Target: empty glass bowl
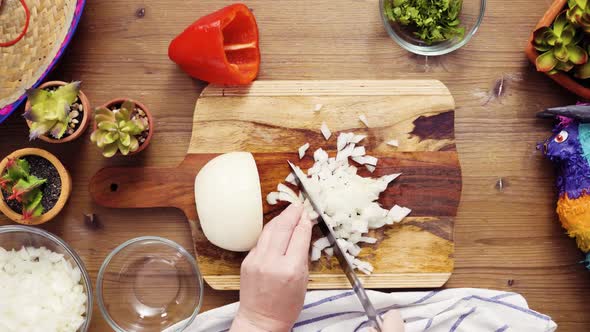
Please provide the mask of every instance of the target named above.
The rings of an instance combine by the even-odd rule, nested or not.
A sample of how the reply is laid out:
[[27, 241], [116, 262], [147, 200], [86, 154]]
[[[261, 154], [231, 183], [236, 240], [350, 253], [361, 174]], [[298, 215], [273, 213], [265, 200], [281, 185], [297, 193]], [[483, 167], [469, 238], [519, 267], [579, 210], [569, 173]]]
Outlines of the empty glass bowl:
[[115, 331], [162, 331], [174, 325], [169, 331], [182, 331], [192, 322], [198, 313], [202, 303], [203, 281], [195, 259], [184, 248], [172, 241], [158, 237], [147, 236], [132, 239], [120, 245], [110, 253], [101, 266], [97, 280], [97, 292], [99, 308], [105, 319]]
[[465, 32], [462, 38], [455, 38], [429, 45], [416, 37], [411, 29], [391, 20], [385, 13], [385, 7], [386, 3], [391, 3], [395, 0], [380, 0], [379, 4], [381, 16], [388, 35], [406, 50], [416, 54], [428, 56], [436, 56], [446, 54], [454, 51], [467, 44], [477, 31], [483, 19], [486, 5], [486, 0], [463, 0], [460, 15], [461, 26], [465, 27]]
[[[92, 285], [91, 280], [82, 260], [72, 248], [60, 238], [51, 233], [35, 227], [25, 226], [10, 225], [0, 227], [0, 247], [9, 250], [20, 250], [23, 246], [27, 247], [31, 246], [36, 248], [43, 247], [52, 251], [63, 255], [65, 259], [73, 266], [77, 266], [81, 272], [81, 281], [86, 297], [85, 319], [83, 325], [77, 330], [80, 332], [86, 332], [89, 328], [92, 312], [93, 304]], [[23, 310], [28, 310], [24, 307]]]

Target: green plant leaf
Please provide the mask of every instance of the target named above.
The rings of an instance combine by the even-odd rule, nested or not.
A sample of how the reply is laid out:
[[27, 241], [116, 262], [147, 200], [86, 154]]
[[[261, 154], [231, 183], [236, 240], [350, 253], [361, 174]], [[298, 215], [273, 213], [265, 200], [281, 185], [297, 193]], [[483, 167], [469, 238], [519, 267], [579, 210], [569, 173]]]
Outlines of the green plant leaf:
[[94, 112], [94, 117], [96, 122], [98, 123], [104, 121], [108, 121], [113, 122], [115, 121], [115, 117], [114, 113], [110, 110], [106, 108], [96, 108]]
[[56, 122], [56, 123], [52, 128], [50, 132], [51, 136], [52, 136], [57, 139], [61, 139], [65, 133], [68, 127], [67, 125], [62, 122]]
[[123, 145], [121, 141], [119, 141], [117, 142], [119, 151], [125, 156], [129, 154], [130, 150], [130, 147], [128, 146]]
[[59, 99], [57, 100], [62, 100], [69, 105], [73, 104], [76, 100], [80, 90], [80, 86], [81, 82], [77, 81], [61, 86], [54, 91], [54, 98]]
[[568, 61], [569, 57], [569, 55], [568, 50], [566, 46], [561, 46], [553, 49], [553, 54], [555, 58], [559, 61], [564, 62]]
[[554, 69], [558, 62], [558, 61], [551, 50], [540, 55], [536, 58], [536, 67], [538, 71], [543, 72], [548, 72]]
[[139, 142], [137, 138], [133, 136], [131, 136], [130, 145], [129, 147], [131, 152], [134, 152], [138, 150], [139, 146]]
[[568, 61], [569, 62], [558, 62], [558, 63], [554, 69], [555, 70], [559, 71], [568, 72], [574, 67], [574, 65], [573, 63]]
[[23, 208], [27, 210], [32, 212], [36, 210], [40, 205], [42, 209], [41, 203], [43, 196], [42, 192], [39, 190], [35, 190], [29, 194], [26, 200], [23, 204]]
[[123, 146], [129, 147], [131, 141], [131, 137], [128, 133], [122, 132], [120, 134], [120, 141]]
[[577, 65], [584, 64], [588, 61], [588, 55], [586, 51], [581, 47], [576, 45], [571, 45], [567, 47], [567, 48], [569, 56], [569, 61], [573, 62], [572, 63]]
[[100, 134], [101, 133], [97, 130], [98, 131], [93, 131], [91, 134], [90, 139], [92, 143], [97, 143], [98, 137]]
[[120, 137], [120, 133], [118, 132], [108, 132], [104, 137], [104, 145], [110, 144], [117, 141]]
[[555, 34], [555, 35], [560, 36], [568, 23], [568, 22], [565, 11], [556, 18], [553, 24], [553, 30]]
[[129, 111], [125, 108], [121, 108], [117, 113], [115, 113], [116, 118], [116, 122], [124, 122], [129, 121], [130, 117], [130, 115]]
[[57, 123], [57, 120], [46, 120], [48, 121], [40, 122], [33, 122], [30, 129], [29, 139], [31, 140], [35, 139], [44, 134], [48, 133], [51, 128]]
[[574, 72], [574, 76], [581, 79], [586, 79], [590, 78], [590, 62], [588, 62], [584, 64], [576, 67]]
[[118, 131], [118, 126], [115, 124], [116, 123], [103, 121], [98, 124], [98, 129], [102, 130], [103, 131], [109, 131], [114, 132]]
[[26, 95], [27, 93], [28, 100], [31, 104], [32, 105], [39, 104], [43, 103], [50, 98], [50, 94], [49, 91], [43, 89], [39, 89], [35, 88], [36, 89], [30, 89], [26, 90]]
[[118, 143], [111, 143], [113, 144], [106, 145], [103, 149], [103, 156], [107, 158], [109, 158], [115, 155], [118, 149], [117, 144]]
[[564, 30], [561, 35], [560, 38], [563, 45], [568, 45], [573, 42], [575, 35], [576, 37], [576, 32], [575, 28], [571, 25], [568, 25]]
[[138, 120], [133, 120], [131, 121], [126, 123], [124, 127], [120, 129], [122, 130], [121, 131], [129, 134], [135, 136], [141, 134], [145, 129], [144, 125]]

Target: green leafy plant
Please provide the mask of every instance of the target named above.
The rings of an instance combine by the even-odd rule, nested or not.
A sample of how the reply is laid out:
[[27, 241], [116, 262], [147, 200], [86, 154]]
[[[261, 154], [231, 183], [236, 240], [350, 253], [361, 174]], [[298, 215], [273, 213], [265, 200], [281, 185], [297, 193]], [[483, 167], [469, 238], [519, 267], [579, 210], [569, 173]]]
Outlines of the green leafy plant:
[[130, 101], [125, 101], [119, 109], [111, 110], [107, 108], [96, 108], [94, 118], [98, 128], [91, 134], [91, 141], [103, 150], [103, 156], [108, 158], [114, 156], [119, 150], [124, 156], [139, 149], [139, 142], [136, 136], [141, 134], [149, 125], [138, 118], [131, 118], [135, 108], [135, 104]]
[[30, 174], [30, 167], [27, 161], [23, 159], [9, 159], [7, 164], [5, 173], [0, 178], [0, 187], [11, 195], [6, 199], [16, 201], [22, 204], [22, 212], [23, 220], [25, 220], [42, 215], [44, 209], [41, 203], [43, 194], [40, 188], [46, 181], [46, 179], [42, 179]]
[[533, 35], [533, 42], [535, 49], [541, 53], [536, 60], [536, 67], [538, 71], [545, 72], [549, 74], [553, 74], [559, 71], [568, 72], [576, 65], [581, 65], [587, 63], [588, 59], [588, 54], [585, 49], [578, 45], [583, 40], [583, 33], [577, 31], [575, 26], [568, 21], [564, 11], [555, 20], [551, 27], [542, 27], [536, 30]]
[[402, 25], [408, 26], [414, 30], [414, 35], [427, 44], [431, 44], [455, 38], [462, 38], [465, 32], [465, 28], [461, 26], [459, 17], [462, 7], [463, 0], [441, 0], [437, 1], [427, 0], [386, 0], [384, 6], [384, 11], [389, 19]]
[[62, 86], [54, 90], [40, 89], [31, 89], [27, 90], [27, 95], [31, 106], [23, 115], [26, 119], [32, 122], [29, 136], [30, 140], [36, 139], [40, 136], [49, 134], [56, 139], [61, 139], [68, 128], [69, 120], [70, 106], [76, 101], [80, 88], [80, 82], [75, 82]]
[[574, 24], [576, 27], [580, 27], [585, 33], [590, 33], [590, 6], [588, 6], [588, 0], [568, 0], [568, 9], [566, 12], [566, 17], [570, 23]]

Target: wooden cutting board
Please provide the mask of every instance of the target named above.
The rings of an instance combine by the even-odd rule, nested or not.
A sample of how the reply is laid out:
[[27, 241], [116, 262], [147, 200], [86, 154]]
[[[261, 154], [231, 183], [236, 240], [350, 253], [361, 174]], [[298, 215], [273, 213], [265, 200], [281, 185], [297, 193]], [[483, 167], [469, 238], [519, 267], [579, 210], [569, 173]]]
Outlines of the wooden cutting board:
[[[258, 81], [248, 87], [224, 87], [210, 86], [205, 88], [197, 102], [194, 116], [192, 137], [185, 160], [176, 168], [141, 168], [135, 169], [107, 168], [98, 172], [91, 181], [90, 190], [95, 202], [107, 207], [128, 208], [176, 207], [184, 211], [190, 225], [200, 268], [207, 283], [215, 289], [239, 289], [239, 268], [245, 253], [233, 253], [216, 247], [206, 240], [199, 225], [193, 193], [194, 178], [204, 164], [218, 154], [233, 151], [248, 151], [253, 153], [259, 170], [264, 198], [289, 173], [286, 160], [296, 161], [304, 168], [312, 166], [311, 152], [320, 147], [335, 153], [337, 133], [347, 131], [368, 135], [364, 142], [369, 154], [380, 158], [374, 176], [398, 172], [404, 173], [381, 195], [380, 204], [389, 209], [394, 203], [414, 209], [412, 214], [401, 223], [374, 231], [372, 235], [378, 238], [378, 244], [364, 246], [360, 258], [374, 264], [375, 272], [370, 276], [359, 275], [367, 288], [439, 287], [447, 281], [453, 270], [453, 229], [461, 192], [461, 172], [454, 139], [454, 100], [447, 88], [437, 80], [399, 80], [395, 81]], [[323, 257], [320, 261], [311, 263], [309, 289], [346, 288], [350, 287], [336, 260]], [[277, 215], [286, 205], [270, 206], [264, 201], [265, 222]], [[303, 161], [298, 161], [297, 148], [307, 142], [312, 145]], [[319, 129], [324, 121], [334, 134], [326, 142]], [[369, 128], [365, 127], [357, 118], [361, 113], [367, 116]], [[400, 140], [399, 149], [385, 143], [392, 139]], [[316, 104], [323, 104], [320, 112], [313, 112]], [[361, 175], [368, 176], [368, 171], [362, 170]], [[314, 237], [321, 236], [317, 229]]]

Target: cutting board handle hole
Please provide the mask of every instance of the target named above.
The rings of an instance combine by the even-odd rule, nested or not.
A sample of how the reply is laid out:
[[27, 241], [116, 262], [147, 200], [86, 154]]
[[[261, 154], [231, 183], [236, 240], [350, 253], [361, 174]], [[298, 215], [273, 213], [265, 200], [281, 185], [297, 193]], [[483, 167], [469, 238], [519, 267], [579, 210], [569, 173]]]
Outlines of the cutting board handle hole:
[[117, 186], [119, 185], [115, 183], [111, 183], [110, 186], [110, 190], [111, 192], [115, 192], [117, 191], [119, 186]]

